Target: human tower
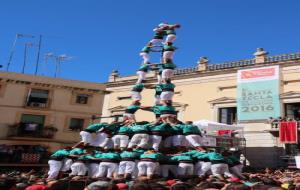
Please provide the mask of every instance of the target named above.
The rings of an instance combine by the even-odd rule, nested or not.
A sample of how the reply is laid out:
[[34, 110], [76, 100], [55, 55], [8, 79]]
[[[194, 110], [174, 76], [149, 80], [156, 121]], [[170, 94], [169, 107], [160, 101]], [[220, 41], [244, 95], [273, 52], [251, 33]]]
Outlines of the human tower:
[[[155, 32], [153, 39], [149, 41], [141, 51], [140, 56], [144, 59], [137, 73], [138, 79], [131, 92], [132, 102], [126, 109], [123, 118], [123, 122], [101, 123], [92, 124], [80, 132], [81, 141], [72, 147], [68, 147], [59, 150], [52, 154], [49, 160], [49, 168], [48, 179], [55, 179], [66, 173], [71, 177], [77, 176], [82, 177], [90, 177], [96, 179], [103, 178], [107, 179], [120, 178], [130, 179], [134, 178], [145, 177], [151, 179], [155, 177], [174, 178], [190, 177], [194, 175], [201, 177], [205, 177], [209, 172], [219, 177], [227, 176], [232, 177], [233, 175], [237, 177], [243, 178], [241, 171], [242, 166], [236, 157], [214, 151], [209, 153], [202, 147], [201, 142], [202, 138], [200, 130], [190, 122], [183, 123], [177, 119], [177, 113], [174, 107], [172, 106], [175, 86], [172, 82], [172, 76], [176, 67], [173, 60], [175, 49], [174, 42], [176, 38], [176, 29], [180, 28], [179, 24], [160, 23], [153, 31]], [[141, 106], [141, 100], [142, 98], [141, 93], [144, 88], [155, 88], [155, 100], [153, 106]], [[156, 120], [152, 122], [140, 121], [136, 121], [135, 114], [138, 110], [151, 111], [155, 116]], [[154, 66], [160, 69], [159, 70], [156, 84], [146, 84], [146, 74]], [[150, 52], [162, 52], [160, 63], [156, 64], [150, 63]], [[232, 172], [229, 171], [229, 166]]]

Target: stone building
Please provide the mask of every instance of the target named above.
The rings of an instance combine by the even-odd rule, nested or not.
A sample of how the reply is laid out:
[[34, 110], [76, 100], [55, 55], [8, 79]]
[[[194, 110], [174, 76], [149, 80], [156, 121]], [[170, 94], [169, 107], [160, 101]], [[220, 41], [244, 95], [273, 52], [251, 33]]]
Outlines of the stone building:
[[[179, 113], [178, 118], [184, 121], [194, 121], [204, 119], [230, 124], [238, 122], [237, 113], [237, 72], [239, 69], [260, 67], [278, 65], [280, 66], [280, 99], [282, 110], [281, 116], [286, 116], [293, 118], [300, 119], [300, 53], [296, 53], [270, 56], [262, 48], [258, 48], [253, 58], [216, 64], [210, 64], [208, 58], [204, 57], [200, 58], [195, 67], [176, 70], [173, 81], [176, 86], [174, 100], [174, 104]], [[258, 120], [238, 123], [244, 127], [246, 142], [246, 156], [250, 165], [258, 167], [277, 166], [282, 164], [280, 157], [289, 153], [290, 149], [294, 149], [298, 149], [300, 145], [295, 145], [291, 148], [290, 145], [284, 145], [279, 142], [278, 137], [278, 129], [271, 128], [271, 124], [266, 120]], [[135, 75], [127, 76], [120, 76], [118, 71], [113, 71], [110, 75], [106, 90], [111, 92], [105, 95], [102, 113], [105, 116], [115, 115], [119, 116], [123, 113], [126, 106], [130, 104], [130, 91], [137, 78]], [[150, 89], [145, 89], [142, 93], [142, 105], [153, 105], [154, 101], [154, 90]], [[136, 114], [137, 120], [154, 120], [154, 116], [151, 112], [139, 111]], [[147, 82], [152, 83], [156, 83], [156, 77], [154, 72], [147, 74]], [[113, 119], [106, 119], [105, 121], [110, 121]]]
[[0, 137], [0, 145], [41, 145], [49, 148], [50, 152], [67, 145], [72, 145], [80, 140], [78, 132], [90, 123], [92, 115], [98, 116], [101, 115], [103, 102], [105, 91], [105, 85], [103, 84], [63, 79], [29, 75], [9, 72], [0, 72], [0, 126], [1, 130]]

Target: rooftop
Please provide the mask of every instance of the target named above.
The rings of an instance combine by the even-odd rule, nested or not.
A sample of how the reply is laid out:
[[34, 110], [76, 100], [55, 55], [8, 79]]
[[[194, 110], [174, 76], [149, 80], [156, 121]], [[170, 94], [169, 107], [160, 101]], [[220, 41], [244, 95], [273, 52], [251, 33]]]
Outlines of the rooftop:
[[[176, 69], [174, 75], [174, 79], [189, 78], [216, 74], [222, 72], [235, 72], [240, 69], [246, 68], [266, 66], [275, 65], [279, 65], [287, 66], [293, 64], [298, 64], [300, 61], [300, 52], [270, 56], [268, 56], [268, 52], [264, 51], [263, 48], [257, 48], [257, 50], [254, 54], [254, 58], [235, 61], [232, 61], [220, 63], [209, 63], [208, 58], [204, 57], [200, 58], [196, 66], [187, 68], [182, 68]], [[128, 85], [133, 84], [138, 76], [133, 75], [127, 76], [120, 76], [118, 71], [113, 71], [110, 76], [107, 85], [109, 87]], [[147, 77], [148, 81], [155, 82], [155, 73], [150, 72]]]

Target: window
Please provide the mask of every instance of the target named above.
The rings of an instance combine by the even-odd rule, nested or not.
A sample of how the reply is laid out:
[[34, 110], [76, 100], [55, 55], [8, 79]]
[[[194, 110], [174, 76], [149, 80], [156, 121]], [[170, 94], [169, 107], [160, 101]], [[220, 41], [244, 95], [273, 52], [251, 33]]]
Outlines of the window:
[[88, 95], [84, 94], [80, 94], [76, 96], [76, 103], [79, 104], [88, 104], [88, 97], [89, 99]]
[[294, 119], [298, 121], [300, 120], [300, 103], [289, 103], [285, 104], [285, 115], [287, 118]]
[[36, 134], [40, 131], [41, 131], [44, 125], [45, 117], [44, 115], [39, 115], [23, 114], [21, 117], [19, 133], [22, 134]]
[[69, 129], [73, 131], [81, 131], [83, 128], [84, 123], [84, 119], [76, 118], [71, 118], [70, 121], [69, 125]]
[[43, 108], [47, 107], [49, 92], [48, 90], [35, 89], [31, 89], [27, 98], [27, 102], [26, 105], [32, 107], [36, 107]]
[[237, 119], [237, 111], [236, 107], [228, 107], [224, 108], [219, 108], [219, 114], [218, 119], [220, 123], [231, 124], [235, 123]]

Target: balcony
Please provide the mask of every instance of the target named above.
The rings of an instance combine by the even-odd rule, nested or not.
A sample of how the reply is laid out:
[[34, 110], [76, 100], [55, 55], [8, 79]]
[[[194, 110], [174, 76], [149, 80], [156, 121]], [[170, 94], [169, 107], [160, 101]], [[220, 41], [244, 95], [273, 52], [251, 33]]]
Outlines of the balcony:
[[25, 107], [29, 108], [44, 109], [51, 107], [50, 106], [50, 102], [51, 102], [49, 98], [42, 101], [38, 101], [28, 100], [25, 102]]
[[11, 126], [10, 127], [9, 125], [7, 137], [11, 138], [12, 137], [16, 137], [35, 138], [42, 138], [53, 139], [58, 129], [52, 126], [44, 126], [39, 124], [29, 123], [19, 123]]
[[49, 91], [50, 90], [38, 89], [30, 89], [28, 93], [28, 95], [26, 99], [25, 104], [24, 106], [27, 107], [40, 109], [44, 109], [49, 107], [50, 106]]

